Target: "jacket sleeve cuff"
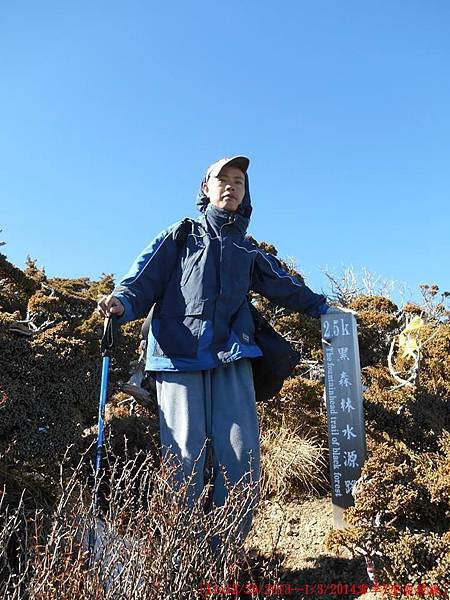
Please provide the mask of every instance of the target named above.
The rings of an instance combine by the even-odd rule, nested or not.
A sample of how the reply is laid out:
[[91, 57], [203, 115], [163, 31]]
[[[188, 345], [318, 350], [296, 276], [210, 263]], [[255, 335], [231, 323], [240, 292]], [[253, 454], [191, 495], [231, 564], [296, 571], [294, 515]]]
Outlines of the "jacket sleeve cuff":
[[117, 318], [117, 324], [121, 325], [134, 319], [133, 311], [129, 302], [124, 295], [120, 294], [114, 294], [120, 301], [124, 307], [124, 311], [121, 316]]

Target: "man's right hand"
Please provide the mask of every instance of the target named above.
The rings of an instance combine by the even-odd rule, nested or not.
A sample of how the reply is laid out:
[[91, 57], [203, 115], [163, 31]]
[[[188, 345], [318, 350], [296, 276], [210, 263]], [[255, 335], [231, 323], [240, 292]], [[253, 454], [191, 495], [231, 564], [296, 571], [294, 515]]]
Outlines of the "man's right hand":
[[119, 317], [123, 315], [125, 309], [123, 305], [119, 299], [111, 294], [110, 295], [104, 296], [98, 301], [97, 310], [102, 316], [107, 317], [114, 315]]

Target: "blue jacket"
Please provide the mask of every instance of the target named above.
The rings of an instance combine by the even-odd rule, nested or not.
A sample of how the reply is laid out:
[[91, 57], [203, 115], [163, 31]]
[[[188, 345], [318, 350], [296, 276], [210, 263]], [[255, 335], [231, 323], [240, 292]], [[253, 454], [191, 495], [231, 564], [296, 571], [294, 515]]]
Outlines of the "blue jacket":
[[[276, 304], [316, 317], [328, 311], [325, 296], [316, 294], [284, 270], [276, 257], [261, 250], [245, 236], [252, 211], [247, 174], [244, 200], [235, 214], [212, 206], [200, 188], [196, 204], [203, 214], [195, 220], [177, 222], [161, 233], [143, 250], [113, 292], [123, 303], [125, 311], [119, 323], [145, 317], [154, 305], [147, 346], [146, 371], [185, 371], [210, 369], [244, 357], [253, 358], [262, 354], [254, 340], [254, 323], [248, 306], [247, 295], [250, 289], [264, 296]], [[185, 225], [188, 229], [184, 235], [180, 232]], [[183, 238], [182, 246], [177, 239], [181, 234]]]

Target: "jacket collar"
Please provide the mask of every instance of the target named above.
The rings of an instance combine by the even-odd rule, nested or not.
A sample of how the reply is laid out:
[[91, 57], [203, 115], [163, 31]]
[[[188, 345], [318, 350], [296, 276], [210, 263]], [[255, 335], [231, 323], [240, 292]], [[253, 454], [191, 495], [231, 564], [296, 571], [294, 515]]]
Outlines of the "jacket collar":
[[243, 236], [245, 235], [249, 224], [249, 219], [238, 212], [234, 213], [223, 209], [220, 209], [209, 203], [204, 209], [204, 218], [218, 236], [223, 225], [229, 224], [230, 228], [227, 232], [233, 231]]

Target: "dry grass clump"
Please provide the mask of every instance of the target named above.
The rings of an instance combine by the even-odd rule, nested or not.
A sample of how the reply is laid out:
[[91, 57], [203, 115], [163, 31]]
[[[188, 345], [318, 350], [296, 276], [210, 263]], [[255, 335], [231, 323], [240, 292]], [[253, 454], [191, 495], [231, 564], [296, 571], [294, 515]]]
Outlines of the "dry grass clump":
[[319, 382], [305, 379], [297, 376], [286, 380], [278, 396], [275, 400], [259, 406], [261, 429], [261, 488], [263, 496], [274, 495], [281, 498], [289, 494], [319, 493], [328, 487], [328, 470], [326, 440], [326, 418], [323, 397], [323, 385]]
[[[91, 489], [83, 478], [82, 462], [67, 478], [62, 477], [60, 498], [51, 514], [45, 516], [42, 510], [33, 512], [25, 511], [22, 503], [12, 511], [0, 503], [0, 516], [3, 526], [0, 535], [0, 597], [17, 600], [27, 597], [31, 600], [117, 599], [203, 598], [206, 586], [225, 586], [245, 575], [248, 581], [250, 576], [240, 536], [242, 522], [255, 504], [255, 485], [247, 480], [230, 487], [225, 506], [210, 506], [208, 485], [194, 504], [189, 501], [189, 478], [182, 484], [174, 484], [173, 461], [163, 461], [157, 469], [151, 454], [131, 459], [108, 456], [108, 478], [100, 484], [103, 511], [94, 516]], [[89, 552], [89, 536], [93, 534], [93, 551]], [[45, 519], [51, 522], [44, 528]]]
[[263, 431], [261, 437], [261, 496], [273, 495], [282, 498], [289, 494], [303, 492], [317, 493], [325, 488], [327, 484], [327, 478], [325, 474], [327, 470], [326, 449], [320, 444], [316, 438], [302, 436], [299, 428], [292, 430], [283, 423], [281, 426]]

